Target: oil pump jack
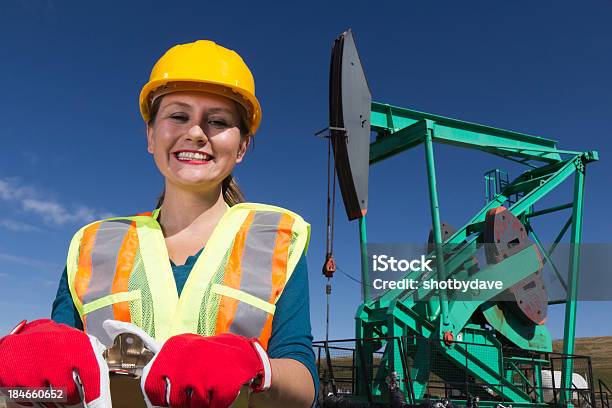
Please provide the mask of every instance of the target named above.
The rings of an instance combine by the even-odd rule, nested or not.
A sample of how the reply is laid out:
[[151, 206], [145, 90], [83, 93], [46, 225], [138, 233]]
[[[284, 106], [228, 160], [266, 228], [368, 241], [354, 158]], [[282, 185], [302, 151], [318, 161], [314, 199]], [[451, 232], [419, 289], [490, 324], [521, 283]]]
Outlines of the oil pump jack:
[[[577, 297], [585, 176], [587, 165], [598, 160], [598, 152], [561, 150], [555, 140], [459, 120], [373, 101], [352, 33], [349, 29], [335, 40], [332, 51], [329, 84], [329, 156], [333, 156], [334, 168], [328, 167], [328, 246], [323, 272], [330, 280], [336, 269], [333, 253], [333, 214], [336, 176], [348, 219], [359, 223], [362, 303], [358, 306], [355, 316], [355, 339], [316, 343], [323, 384], [335, 400], [321, 398], [324, 406], [402, 406], [433, 404], [476, 406], [535, 406], [596, 404], [591, 378], [587, 378], [588, 387], [579, 390], [573, 380], [573, 370], [581, 357], [574, 355]], [[452, 296], [447, 290], [391, 289], [375, 297], [371, 295], [366, 227], [369, 166], [422, 146], [427, 177], [432, 229], [430, 233], [427, 257], [434, 266], [431, 276], [441, 281], [450, 278], [466, 281], [475, 279], [489, 280], [502, 276], [505, 284], [503, 301], [498, 291], [487, 298], [464, 299]], [[459, 229], [441, 221], [434, 151], [436, 144], [446, 144], [495, 156], [523, 165], [526, 171], [512, 180], [499, 168], [486, 173], [486, 202]], [[571, 249], [567, 266], [563, 354], [552, 353], [551, 335], [545, 324], [549, 301], [541, 273], [544, 263], [552, 263], [551, 254], [569, 230]], [[565, 210], [571, 212], [551, 248], [544, 248], [531, 222], [534, 218]], [[534, 206], [546, 198], [565, 181], [573, 178], [573, 194], [570, 201], [535, 210]], [[333, 357], [334, 351], [343, 350], [352, 341], [352, 357]], [[485, 261], [479, 264], [474, 254], [484, 249]], [[402, 402], [397, 402], [395, 388], [403, 395]], [[416, 272], [407, 272], [404, 278], [415, 278]], [[326, 293], [332, 293], [329, 281]]]

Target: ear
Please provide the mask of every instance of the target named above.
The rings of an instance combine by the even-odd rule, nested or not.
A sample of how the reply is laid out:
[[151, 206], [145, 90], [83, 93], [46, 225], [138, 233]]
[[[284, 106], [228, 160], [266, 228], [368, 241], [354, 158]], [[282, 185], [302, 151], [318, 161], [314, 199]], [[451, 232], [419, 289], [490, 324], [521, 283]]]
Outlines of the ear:
[[154, 143], [153, 132], [153, 128], [151, 125], [147, 124], [146, 130], [147, 138], [147, 145], [148, 143], [147, 149], [150, 154], [154, 154]]
[[247, 149], [250, 144], [251, 138], [251, 136], [247, 136], [241, 139], [240, 145], [235, 163], [237, 164], [241, 162], [243, 158], [246, 153]]

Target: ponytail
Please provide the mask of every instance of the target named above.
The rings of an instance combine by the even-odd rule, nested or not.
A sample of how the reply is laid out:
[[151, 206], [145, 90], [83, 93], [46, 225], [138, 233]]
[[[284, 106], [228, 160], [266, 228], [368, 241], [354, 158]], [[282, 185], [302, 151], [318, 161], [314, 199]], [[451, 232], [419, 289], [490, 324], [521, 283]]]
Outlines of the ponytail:
[[222, 189], [223, 197], [225, 201], [230, 207], [236, 204], [240, 203], [245, 202], [245, 198], [243, 192], [242, 192], [233, 176], [230, 174], [222, 183]]

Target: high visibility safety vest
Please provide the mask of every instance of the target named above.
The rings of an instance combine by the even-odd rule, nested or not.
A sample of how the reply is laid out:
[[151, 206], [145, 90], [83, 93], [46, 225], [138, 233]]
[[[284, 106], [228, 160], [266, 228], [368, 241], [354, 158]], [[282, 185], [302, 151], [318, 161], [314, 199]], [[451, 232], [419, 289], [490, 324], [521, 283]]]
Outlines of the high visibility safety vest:
[[271, 333], [276, 304], [300, 257], [307, 250], [311, 227], [297, 214], [279, 207], [253, 203], [241, 203], [228, 208], [213, 232], [196, 262], [179, 297], [161, 227], [157, 220], [160, 211], [127, 217], [117, 217], [94, 222], [80, 229], [71, 240], [67, 260], [68, 283], [73, 301], [83, 322], [85, 331], [99, 338], [102, 343], [110, 346], [110, 339], [102, 327], [104, 320], [113, 319], [134, 323], [160, 342], [176, 334], [195, 333], [207, 336], [228, 332], [258, 339], [266, 349]]

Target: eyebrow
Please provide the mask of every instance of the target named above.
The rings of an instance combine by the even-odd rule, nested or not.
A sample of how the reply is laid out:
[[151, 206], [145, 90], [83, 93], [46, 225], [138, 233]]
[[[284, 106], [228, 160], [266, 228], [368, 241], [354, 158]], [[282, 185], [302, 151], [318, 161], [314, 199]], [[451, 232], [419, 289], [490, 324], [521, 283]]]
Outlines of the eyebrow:
[[[215, 107], [208, 110], [209, 113], [227, 113], [231, 115], [235, 113], [229, 109], [225, 108]], [[174, 102], [171, 102], [163, 108], [166, 109], [174, 105], [177, 105], [191, 110], [192, 106], [190, 104], [178, 101]]]
[[188, 104], [183, 102], [175, 101], [177, 102], [172, 102], [165, 106], [164, 109], [165, 109], [172, 106], [173, 105], [179, 105], [179, 106], [191, 109], [191, 105]]
[[227, 113], [231, 115], [235, 114], [234, 113], [234, 112], [226, 108], [211, 108], [210, 110], [209, 108], [209, 113]]

